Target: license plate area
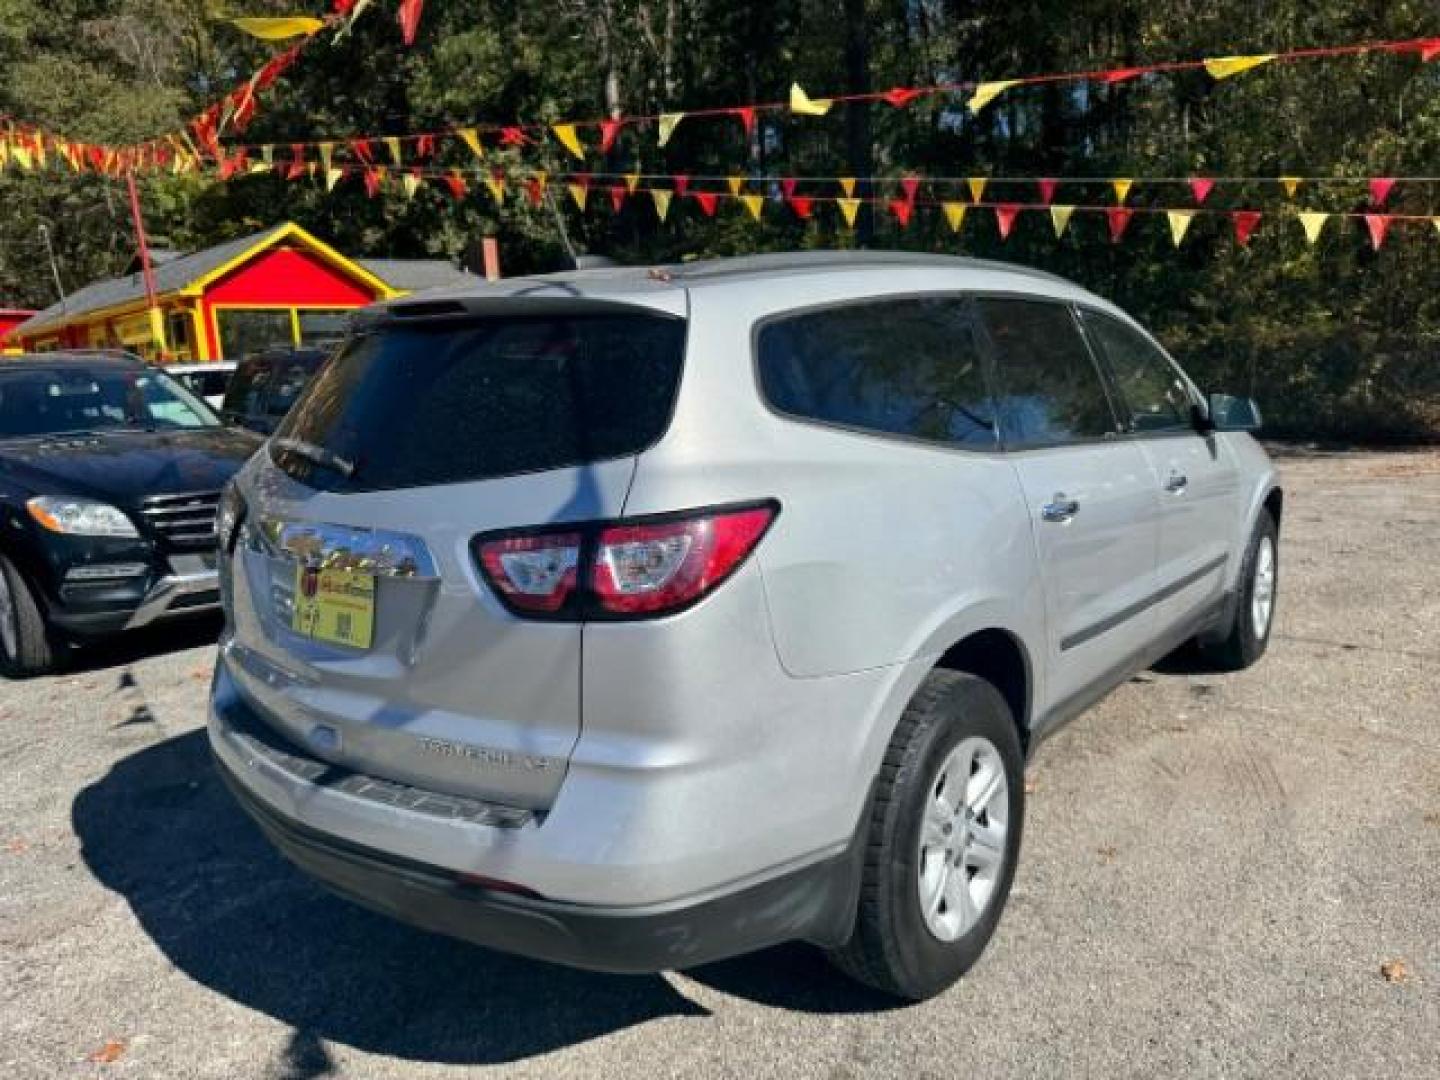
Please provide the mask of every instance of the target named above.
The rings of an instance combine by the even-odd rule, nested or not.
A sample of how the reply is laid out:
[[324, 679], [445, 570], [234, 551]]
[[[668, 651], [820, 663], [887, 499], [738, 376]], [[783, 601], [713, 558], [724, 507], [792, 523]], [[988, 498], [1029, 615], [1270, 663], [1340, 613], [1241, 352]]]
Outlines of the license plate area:
[[350, 569], [296, 565], [295, 572], [291, 628], [298, 634], [324, 643], [361, 650], [370, 649], [374, 639], [376, 578], [374, 574]]

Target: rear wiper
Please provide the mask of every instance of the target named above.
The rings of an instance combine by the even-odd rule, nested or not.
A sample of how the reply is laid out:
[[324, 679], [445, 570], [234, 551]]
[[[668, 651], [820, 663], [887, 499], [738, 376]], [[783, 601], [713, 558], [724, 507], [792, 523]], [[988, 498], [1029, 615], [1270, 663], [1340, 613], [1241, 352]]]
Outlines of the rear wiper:
[[323, 448], [307, 442], [290, 438], [277, 438], [272, 440], [277, 447], [322, 467], [336, 472], [348, 479], [356, 472], [356, 464]]

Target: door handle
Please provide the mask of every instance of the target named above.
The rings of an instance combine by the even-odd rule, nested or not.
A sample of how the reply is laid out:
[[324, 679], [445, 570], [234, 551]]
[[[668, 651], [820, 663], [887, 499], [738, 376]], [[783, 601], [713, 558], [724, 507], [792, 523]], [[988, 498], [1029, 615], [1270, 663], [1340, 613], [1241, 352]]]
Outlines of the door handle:
[[1065, 523], [1073, 519], [1080, 509], [1080, 504], [1078, 500], [1068, 498], [1062, 493], [1056, 493], [1051, 502], [1044, 505], [1041, 509], [1042, 519], [1047, 522], [1058, 523]]
[[1176, 472], [1172, 472], [1165, 485], [1165, 490], [1170, 493], [1180, 494], [1184, 492], [1188, 486], [1188, 477], [1183, 474]]

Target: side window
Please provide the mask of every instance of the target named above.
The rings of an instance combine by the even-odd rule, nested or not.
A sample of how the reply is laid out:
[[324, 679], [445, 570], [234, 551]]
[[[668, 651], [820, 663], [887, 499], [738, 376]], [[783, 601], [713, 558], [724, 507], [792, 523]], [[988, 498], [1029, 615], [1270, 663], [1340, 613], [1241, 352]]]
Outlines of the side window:
[[1192, 398], [1186, 384], [1170, 362], [1148, 339], [1123, 322], [1103, 314], [1087, 311], [1081, 314], [1086, 331], [1106, 360], [1118, 390], [1132, 430], [1138, 433], [1183, 430], [1194, 430], [1191, 415]]
[[793, 416], [875, 432], [918, 438], [976, 449], [996, 448], [994, 414], [971, 317], [964, 302], [949, 297], [871, 302], [799, 314], [769, 322], [759, 334], [758, 363], [762, 391], [774, 409]]
[[229, 384], [223, 404], [223, 411], [228, 414], [247, 416], [258, 414], [265, 399], [266, 389], [272, 373], [269, 360], [254, 359], [241, 362]]
[[1055, 302], [1012, 299], [981, 298], [976, 303], [995, 349], [998, 420], [1007, 446], [1053, 445], [1102, 437], [1119, 432], [1100, 374], [1068, 307]]

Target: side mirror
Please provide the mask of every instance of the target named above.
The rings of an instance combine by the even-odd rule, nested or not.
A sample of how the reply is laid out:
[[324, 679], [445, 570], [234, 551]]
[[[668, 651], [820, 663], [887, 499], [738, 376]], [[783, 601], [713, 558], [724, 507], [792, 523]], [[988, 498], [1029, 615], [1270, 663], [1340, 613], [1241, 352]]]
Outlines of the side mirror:
[[1207, 430], [1254, 432], [1262, 426], [1262, 416], [1257, 403], [1251, 398], [1234, 396], [1221, 393], [1211, 393], [1207, 398], [1208, 414], [1202, 427]]

